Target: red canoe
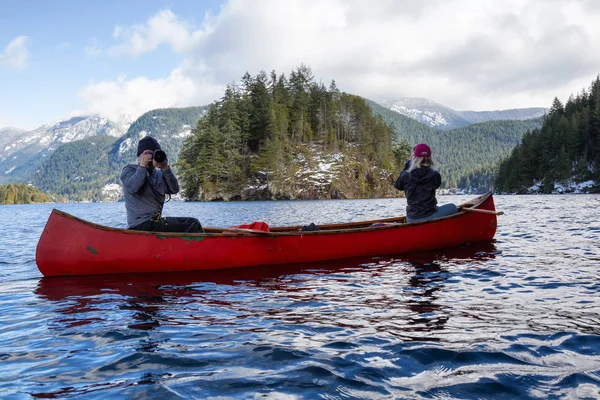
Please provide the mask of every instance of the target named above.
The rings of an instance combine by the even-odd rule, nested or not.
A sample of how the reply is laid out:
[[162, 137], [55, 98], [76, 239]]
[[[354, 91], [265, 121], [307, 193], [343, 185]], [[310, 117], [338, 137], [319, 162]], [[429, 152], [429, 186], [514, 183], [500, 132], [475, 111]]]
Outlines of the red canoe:
[[44, 276], [160, 272], [220, 269], [252, 266], [303, 263], [366, 256], [390, 255], [447, 248], [475, 242], [489, 241], [494, 237], [497, 225], [496, 214], [492, 194], [488, 193], [459, 206], [461, 212], [448, 217], [417, 223], [405, 223], [405, 217], [399, 217], [343, 224], [320, 225], [318, 231], [303, 232], [299, 226], [273, 227], [267, 232], [236, 228], [205, 228], [206, 233], [198, 234], [143, 232], [108, 227], [92, 223], [57, 210], [52, 211], [39, 241], [36, 252], [36, 260], [39, 270]]

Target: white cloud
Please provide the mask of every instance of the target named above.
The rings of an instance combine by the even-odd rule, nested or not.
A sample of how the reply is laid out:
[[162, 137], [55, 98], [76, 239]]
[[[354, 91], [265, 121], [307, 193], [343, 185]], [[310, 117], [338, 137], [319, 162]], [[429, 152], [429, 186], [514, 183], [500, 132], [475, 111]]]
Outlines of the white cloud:
[[381, 0], [374, 2], [339, 0], [231, 0], [221, 7], [219, 14], [204, 16], [201, 26], [195, 26], [168, 10], [160, 11], [143, 24], [130, 27], [116, 27], [113, 33], [114, 44], [102, 51], [114, 56], [138, 56], [166, 45], [186, 58], [167, 78], [155, 80], [140, 78], [91, 84], [82, 91], [84, 100], [98, 110], [133, 107], [142, 112], [151, 108], [205, 104], [220, 97], [225, 84], [241, 77], [246, 70], [256, 75], [261, 69], [287, 73], [301, 63], [311, 66], [316, 77], [327, 83], [334, 78], [341, 90], [378, 100], [393, 100], [403, 97], [424, 97], [457, 109], [491, 109], [548, 106], [555, 95], [564, 98], [588, 85], [599, 72], [600, 58], [600, 9], [588, 0], [555, 1], [533, 0], [464, 0], [415, 2], [411, 0]]
[[116, 26], [113, 31], [112, 38], [117, 44], [105, 46], [96, 38], [92, 38], [85, 48], [85, 52], [87, 56], [109, 55], [113, 57], [136, 57], [155, 50], [162, 44], [168, 44], [175, 52], [184, 53], [190, 50], [203, 35], [203, 30], [192, 31], [192, 26], [188, 24], [169, 10], [162, 10], [150, 18], [145, 24], [128, 27]]
[[25, 68], [29, 53], [27, 48], [28, 36], [18, 36], [8, 44], [0, 55], [0, 66], [3, 66], [21, 69]]
[[153, 51], [160, 45], [164, 43], [168, 44], [176, 51], [181, 53], [190, 49], [199, 36], [202, 36], [202, 31], [193, 32], [189, 32], [190, 27], [182, 20], [169, 10], [164, 10], [159, 12], [154, 16], [149, 19], [145, 25], [138, 25], [128, 28], [117, 26], [113, 32], [113, 38], [121, 43], [108, 49], [109, 54], [116, 56], [130, 56], [134, 57], [145, 53]]
[[143, 77], [128, 79], [123, 76], [114, 81], [92, 82], [80, 91], [79, 95], [87, 105], [87, 111], [104, 115], [111, 119], [116, 120], [123, 114], [129, 114], [136, 117], [147, 111], [157, 108], [182, 107], [194, 104], [206, 104], [221, 95], [221, 86], [213, 84], [209, 81], [195, 80], [183, 74], [180, 69], [176, 69], [167, 78], [154, 80]]

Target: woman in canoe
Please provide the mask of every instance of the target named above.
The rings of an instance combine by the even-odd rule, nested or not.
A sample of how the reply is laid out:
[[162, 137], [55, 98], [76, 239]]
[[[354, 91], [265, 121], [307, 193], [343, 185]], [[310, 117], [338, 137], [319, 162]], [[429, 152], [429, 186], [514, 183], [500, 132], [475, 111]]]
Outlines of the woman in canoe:
[[137, 151], [138, 163], [125, 166], [122, 171], [121, 179], [123, 183], [128, 229], [144, 231], [169, 232], [202, 233], [204, 231], [200, 223], [196, 218], [180, 217], [162, 217], [162, 212], [166, 194], [176, 194], [179, 190], [178, 180], [170, 168], [166, 155], [161, 149], [158, 141], [150, 136], [146, 136], [139, 141]]
[[405, 191], [407, 201], [406, 214], [407, 212], [406, 223], [419, 222], [451, 215], [459, 212], [455, 204], [447, 204], [437, 207], [436, 191], [441, 185], [441, 176], [438, 171], [432, 169], [433, 163], [431, 156], [431, 150], [427, 144], [418, 144], [413, 150], [413, 154], [410, 160], [407, 161], [402, 172], [394, 184], [396, 189]]

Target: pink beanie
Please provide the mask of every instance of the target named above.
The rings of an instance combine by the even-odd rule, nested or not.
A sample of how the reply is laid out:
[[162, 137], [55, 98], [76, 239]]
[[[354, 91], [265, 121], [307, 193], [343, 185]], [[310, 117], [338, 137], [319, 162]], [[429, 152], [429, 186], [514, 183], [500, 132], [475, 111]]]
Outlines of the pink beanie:
[[431, 157], [431, 150], [427, 144], [419, 144], [414, 147], [414, 149], [413, 153], [414, 157]]

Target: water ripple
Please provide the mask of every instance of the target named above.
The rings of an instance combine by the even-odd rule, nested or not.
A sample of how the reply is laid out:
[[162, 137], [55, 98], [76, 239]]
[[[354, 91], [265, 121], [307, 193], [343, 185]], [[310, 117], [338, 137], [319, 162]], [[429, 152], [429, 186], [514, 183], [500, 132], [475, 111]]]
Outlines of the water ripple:
[[[33, 398], [255, 398], [400, 398], [423, 399], [476, 398], [516, 398], [531, 399], [600, 398], [600, 271], [600, 220], [585, 210], [598, 208], [599, 196], [497, 196], [497, 207], [507, 213], [499, 219], [497, 242], [405, 257], [379, 257], [320, 264], [198, 273], [132, 275], [70, 278], [41, 278], [34, 261], [35, 246], [52, 205], [0, 207], [0, 218], [9, 222], [0, 249], [0, 296], [4, 310], [0, 317], [0, 397]], [[318, 202], [196, 203], [168, 202], [169, 214], [209, 216], [201, 219], [206, 225], [231, 225], [264, 219], [272, 225], [338, 222], [403, 214], [403, 199]], [[66, 204], [58, 207], [83, 218], [113, 226], [124, 224], [123, 204]], [[456, 203], [469, 198], [453, 198]]]

